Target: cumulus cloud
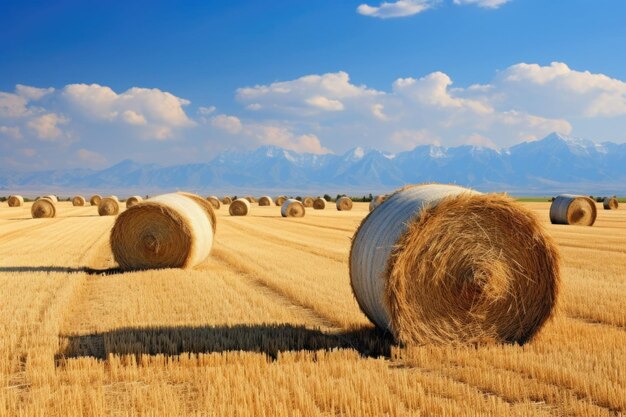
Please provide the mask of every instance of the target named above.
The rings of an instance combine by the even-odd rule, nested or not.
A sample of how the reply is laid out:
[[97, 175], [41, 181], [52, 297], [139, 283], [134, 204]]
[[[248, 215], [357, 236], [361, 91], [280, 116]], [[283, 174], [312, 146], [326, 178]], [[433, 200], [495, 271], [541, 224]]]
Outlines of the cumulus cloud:
[[496, 9], [512, 0], [454, 0], [454, 4], [459, 5], [476, 5], [480, 7], [487, 8]]
[[38, 138], [45, 141], [59, 141], [69, 138], [61, 129], [60, 126], [69, 123], [70, 119], [64, 116], [53, 113], [48, 113], [31, 119], [27, 124], [28, 128], [34, 131]]
[[357, 12], [362, 15], [381, 18], [394, 18], [414, 15], [430, 9], [438, 1], [434, 0], [400, 0], [393, 2], [384, 2], [377, 6], [371, 6], [366, 4], [362, 4], [357, 7]]
[[16, 87], [16, 94], [30, 101], [35, 101], [39, 100], [45, 96], [52, 93], [56, 90], [52, 87], [46, 88], [40, 88], [18, 84]]
[[26, 116], [32, 114], [27, 107], [28, 100], [23, 97], [16, 94], [8, 93], [4, 92], [0, 92], [0, 118], [17, 118]]
[[251, 124], [245, 127], [245, 134], [254, 139], [257, 144], [268, 144], [277, 146], [298, 152], [321, 154], [331, 153], [333, 152], [322, 146], [318, 137], [313, 134], [303, 134], [299, 135], [295, 133], [287, 127], [273, 124]]
[[214, 117], [209, 121], [212, 126], [225, 131], [233, 135], [239, 133], [242, 129], [242, 123], [238, 117], [222, 114]]
[[202, 106], [198, 108], [198, 114], [206, 116], [207, 115], [209, 115], [215, 112], [216, 111], [216, 107], [215, 106], [211, 106], [205, 107]]

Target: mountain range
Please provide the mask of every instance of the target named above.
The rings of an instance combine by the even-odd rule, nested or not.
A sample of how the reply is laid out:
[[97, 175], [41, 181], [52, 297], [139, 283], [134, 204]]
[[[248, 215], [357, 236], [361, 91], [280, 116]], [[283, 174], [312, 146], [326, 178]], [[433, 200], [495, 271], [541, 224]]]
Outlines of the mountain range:
[[507, 191], [513, 194], [544, 195], [562, 192], [610, 194], [626, 194], [626, 144], [601, 143], [554, 133], [541, 140], [526, 142], [501, 150], [467, 145], [455, 147], [429, 145], [419, 146], [410, 151], [392, 154], [373, 149], [355, 148], [341, 155], [329, 154], [323, 155], [300, 153], [272, 146], [264, 146], [252, 151], [224, 151], [208, 163], [162, 166], [125, 160], [104, 170], [79, 169], [0, 174], [0, 194], [15, 192], [65, 192], [138, 193], [142, 194], [181, 189], [207, 194], [262, 193], [374, 193], [388, 191], [408, 183], [432, 182], [455, 183], [485, 191]]

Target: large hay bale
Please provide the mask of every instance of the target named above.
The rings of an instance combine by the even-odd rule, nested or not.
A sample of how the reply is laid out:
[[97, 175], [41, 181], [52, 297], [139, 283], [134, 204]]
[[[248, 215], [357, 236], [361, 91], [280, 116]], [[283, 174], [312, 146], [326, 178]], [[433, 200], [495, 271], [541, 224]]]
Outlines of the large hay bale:
[[485, 195], [456, 186], [429, 184], [405, 188], [395, 193], [364, 219], [353, 238], [349, 264], [352, 289], [362, 310], [372, 322], [385, 331], [389, 331], [398, 342], [413, 344], [434, 343], [525, 342], [531, 339], [551, 315], [556, 302], [560, 282], [559, 255], [557, 247], [533, 213], [509, 197], [502, 195]]
[[212, 225], [212, 230], [215, 235], [216, 230], [217, 220], [215, 212], [212, 204], [208, 201], [200, 196], [196, 194], [185, 192], [180, 192], [176, 193], [191, 199], [197, 203], [205, 212], [205, 213], [209, 218]]
[[81, 207], [86, 205], [86, 200], [83, 196], [79, 195], [77, 195], [72, 198], [72, 202], [73, 206]]
[[337, 210], [342, 211], [349, 211], [351, 210], [353, 206], [353, 202], [352, 201], [349, 197], [345, 196], [339, 198], [336, 202], [336, 206]]
[[281, 206], [281, 208], [283, 204], [287, 199], [287, 197], [285, 196], [279, 196], [274, 199], [274, 201], [276, 206]]
[[102, 197], [101, 196], [96, 194], [97, 195], [92, 195], [89, 200], [91, 206], [98, 206], [100, 203], [102, 199]]
[[282, 217], [304, 217], [305, 213], [305, 208], [302, 202], [294, 199], [287, 199], [281, 207], [281, 213]]
[[615, 197], [605, 197], [603, 200], [603, 208], [606, 210], [615, 210], [619, 208], [619, 202], [617, 198]]
[[214, 196], [209, 196], [208, 198], [207, 196], [207, 201], [212, 205], [215, 210], [220, 209], [221, 205], [221, 203], [218, 197]]
[[258, 203], [259, 206], [271, 206], [273, 202], [272, 198], [268, 196], [263, 196], [259, 198]]
[[306, 209], [307, 208], [313, 207], [314, 202], [314, 198], [309, 196], [303, 198], [302, 203]]
[[556, 197], [552, 203], [550, 209], [550, 219], [553, 224], [592, 226], [595, 222], [597, 215], [597, 210], [595, 202], [590, 198], [586, 196], [564, 194]]
[[385, 201], [386, 197], [385, 195], [376, 195], [369, 204], [369, 211], [371, 211], [378, 207], [380, 205]]
[[47, 197], [43, 197], [36, 200], [31, 207], [31, 214], [33, 218], [52, 218], [56, 217], [56, 202], [51, 199]]
[[226, 196], [222, 198], [222, 203], [225, 205], [230, 205], [232, 202], [232, 198], [228, 196]]
[[10, 195], [7, 201], [9, 207], [21, 207], [24, 203], [24, 198], [20, 195]]
[[316, 210], [321, 210], [325, 209], [326, 205], [326, 200], [322, 198], [319, 197], [314, 200], [313, 207]]
[[127, 198], [125, 204], [126, 204], [126, 208], [129, 208], [134, 206], [138, 204], [143, 201], [143, 198], [141, 196], [137, 195], [135, 195]]
[[245, 216], [249, 213], [250, 209], [250, 201], [245, 198], [238, 198], [230, 204], [229, 209], [229, 214], [232, 216]]
[[37, 198], [37, 200], [44, 199], [44, 198], [49, 200], [53, 202], [54, 203], [58, 203], [58, 198], [54, 195], [44, 195], [46, 196], [41, 196]]
[[[214, 227], [213, 220], [204, 206], [198, 204], [198, 200], [185, 193], [173, 193], [153, 197], [134, 206], [118, 216], [110, 236], [110, 242], [114, 257], [120, 268], [125, 270], [163, 268], [185, 268], [192, 267], [203, 261], [209, 254], [213, 243]], [[206, 201], [200, 197], [200, 201]]]
[[100, 216], [113, 216], [119, 214], [120, 208], [119, 199], [115, 196], [110, 196], [103, 198], [100, 202], [98, 206], [98, 212]]

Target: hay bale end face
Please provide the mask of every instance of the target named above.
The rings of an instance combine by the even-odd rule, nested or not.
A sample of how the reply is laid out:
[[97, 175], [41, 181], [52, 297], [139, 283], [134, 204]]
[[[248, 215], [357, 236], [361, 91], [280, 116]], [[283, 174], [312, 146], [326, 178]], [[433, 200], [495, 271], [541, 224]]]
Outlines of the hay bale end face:
[[72, 202], [73, 206], [81, 207], [86, 205], [86, 200], [83, 196], [77, 195], [72, 198]]
[[404, 189], [395, 193], [365, 218], [353, 238], [349, 261], [351, 285], [359, 305], [368, 318], [380, 328], [391, 333], [398, 342], [410, 344], [441, 343], [458, 344], [492, 342], [524, 343], [533, 337], [552, 314], [557, 298], [560, 280], [559, 257], [557, 247], [533, 213], [507, 196], [499, 195], [484, 195], [456, 186], [429, 184]]
[[276, 206], [281, 206], [281, 208], [283, 204], [287, 199], [287, 197], [285, 196], [278, 196], [274, 201]]
[[349, 197], [345, 196], [340, 198], [336, 201], [336, 204], [337, 210], [342, 211], [349, 211], [351, 210], [353, 206], [353, 202], [352, 201]]
[[314, 198], [309, 196], [303, 198], [302, 202], [305, 208], [308, 208], [313, 207], [314, 202]]
[[570, 225], [591, 226], [595, 223], [597, 216], [597, 212], [596, 203], [590, 198], [586, 196], [566, 194], [557, 196], [550, 206], [550, 217], [551, 223], [556, 224]]
[[33, 218], [52, 218], [56, 217], [56, 202], [46, 197], [43, 197], [35, 201], [31, 207], [31, 214]]
[[[213, 244], [214, 220], [198, 201], [183, 193], [173, 193], [158, 196], [137, 204], [118, 216], [110, 236], [110, 242], [114, 257], [121, 269], [128, 270], [166, 268], [186, 268], [195, 266], [204, 260], [209, 254]], [[198, 196], [201, 201], [205, 200]]]
[[369, 204], [369, 211], [371, 211], [378, 207], [380, 205], [385, 201], [386, 197], [385, 195], [376, 195]]
[[19, 207], [23, 206], [24, 202], [23, 196], [19, 195], [10, 195], [7, 201], [9, 207]]
[[143, 198], [140, 196], [136, 195], [128, 198], [126, 200], [125, 205], [126, 203], [126, 208], [129, 208], [134, 206], [138, 204], [143, 201]]
[[272, 198], [268, 196], [263, 196], [259, 198], [258, 203], [259, 206], [271, 206], [273, 202]]
[[212, 205], [214, 209], [219, 210], [221, 206], [221, 202], [218, 197], [214, 196], [209, 196], [208, 198], [207, 196], [207, 201]]
[[603, 208], [606, 210], [617, 210], [619, 207], [619, 202], [617, 198], [615, 197], [605, 197], [603, 200]]
[[294, 199], [287, 199], [281, 207], [281, 213], [282, 217], [304, 217], [305, 213], [305, 207], [302, 202]]
[[228, 196], [226, 196], [221, 199], [223, 200], [221, 200], [224, 205], [230, 205], [232, 202], [232, 198]]
[[229, 214], [232, 216], [247, 216], [250, 210], [250, 201], [244, 198], [239, 198], [232, 202], [229, 207]]
[[98, 212], [100, 216], [114, 216], [119, 214], [120, 208], [119, 199], [115, 196], [110, 196], [102, 199], [98, 205]]
[[89, 201], [91, 206], [98, 206], [100, 203], [102, 199], [103, 198], [99, 195], [94, 195], [92, 196], [91, 196]]
[[316, 210], [321, 210], [325, 209], [326, 205], [326, 200], [322, 198], [317, 198], [314, 200], [313, 207]]

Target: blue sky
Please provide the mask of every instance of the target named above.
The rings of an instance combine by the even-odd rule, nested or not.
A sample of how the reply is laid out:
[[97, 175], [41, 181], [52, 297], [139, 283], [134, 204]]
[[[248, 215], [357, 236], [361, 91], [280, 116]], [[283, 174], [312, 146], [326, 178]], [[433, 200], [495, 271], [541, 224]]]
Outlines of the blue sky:
[[626, 141], [626, 24], [626, 1], [454, 0], [346, 1], [202, 1], [176, 2], [0, 1], [0, 163], [18, 170], [40, 167], [106, 166], [128, 157], [146, 162], [176, 163], [205, 161], [227, 148], [254, 148], [267, 143], [306, 152], [342, 152], [359, 144], [396, 152], [426, 143], [447, 146], [470, 144], [500, 148], [541, 137], [554, 130], [598, 140]]

